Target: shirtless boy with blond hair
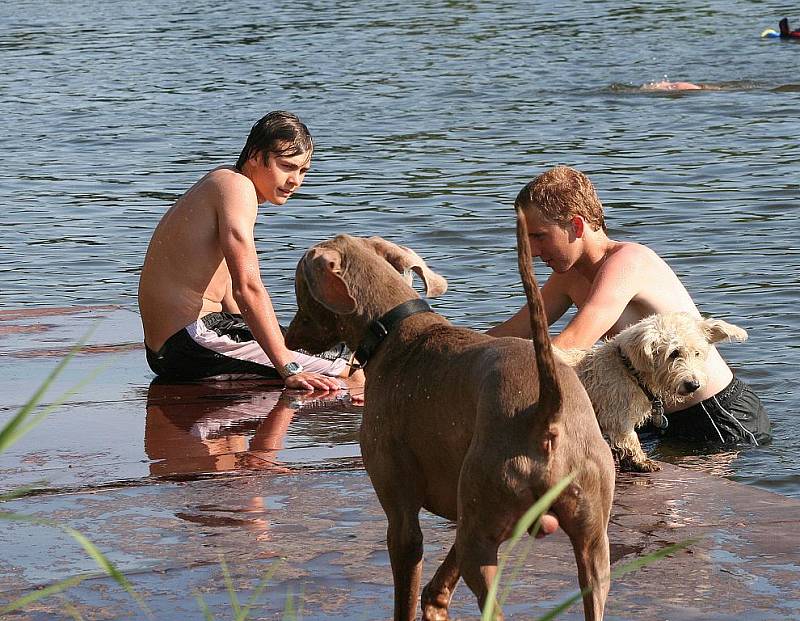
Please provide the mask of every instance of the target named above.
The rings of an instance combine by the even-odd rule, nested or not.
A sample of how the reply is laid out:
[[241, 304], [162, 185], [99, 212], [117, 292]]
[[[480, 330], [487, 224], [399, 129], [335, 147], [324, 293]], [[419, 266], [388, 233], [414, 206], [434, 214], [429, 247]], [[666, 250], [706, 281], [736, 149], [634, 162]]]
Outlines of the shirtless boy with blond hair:
[[[700, 318], [700, 314], [688, 292], [667, 263], [648, 247], [637, 243], [616, 241], [608, 238], [602, 205], [590, 180], [582, 173], [570, 167], [558, 166], [544, 173], [526, 185], [515, 198], [526, 219], [533, 256], [541, 258], [553, 272], [541, 289], [549, 325], [561, 318], [573, 304], [578, 308], [576, 314], [552, 343], [562, 349], [589, 349], [601, 338], [614, 336], [627, 327], [652, 314], [684, 311]], [[747, 385], [736, 377], [713, 345], [707, 360], [708, 384], [671, 410], [680, 414], [670, 417], [670, 431], [694, 438], [762, 444], [770, 439], [770, 424], [759, 398]], [[512, 317], [489, 331], [491, 335], [531, 338], [528, 310], [525, 306]]]
[[260, 203], [283, 205], [302, 184], [313, 154], [313, 141], [307, 128], [294, 114], [278, 111], [267, 114], [254, 125], [235, 166], [221, 166], [206, 174], [165, 213], [153, 234], [142, 269], [138, 296], [148, 363], [157, 375], [170, 379], [199, 379], [209, 377], [238, 377], [252, 375], [282, 379], [289, 388], [336, 390], [342, 386], [337, 378], [347, 375], [347, 360], [341, 357], [322, 358], [288, 350], [268, 293], [261, 279], [253, 234]]

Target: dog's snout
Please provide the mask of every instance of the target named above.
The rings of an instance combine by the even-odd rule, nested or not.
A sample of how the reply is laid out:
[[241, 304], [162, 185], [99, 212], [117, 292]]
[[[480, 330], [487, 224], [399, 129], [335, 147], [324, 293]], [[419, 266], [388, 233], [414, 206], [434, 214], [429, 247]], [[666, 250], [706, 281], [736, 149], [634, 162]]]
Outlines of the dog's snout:
[[701, 384], [697, 380], [693, 379], [692, 380], [688, 380], [684, 382], [683, 387], [685, 394], [692, 394], [700, 388]]

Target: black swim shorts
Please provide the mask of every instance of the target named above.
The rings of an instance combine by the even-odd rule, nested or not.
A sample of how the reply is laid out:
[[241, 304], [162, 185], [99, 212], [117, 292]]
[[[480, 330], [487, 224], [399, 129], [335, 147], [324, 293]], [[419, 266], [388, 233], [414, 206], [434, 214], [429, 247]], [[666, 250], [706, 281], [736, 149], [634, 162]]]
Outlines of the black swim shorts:
[[[241, 315], [224, 312], [214, 312], [204, 316], [170, 337], [157, 353], [146, 347], [147, 361], [152, 371], [160, 377], [178, 380], [191, 380], [213, 377], [231, 379], [255, 376], [281, 380], [281, 376], [275, 369], [266, 354], [257, 342]], [[347, 365], [346, 352], [342, 349], [337, 355], [312, 356], [304, 352], [293, 352], [294, 360], [303, 366], [307, 371], [336, 377], [342, 375]]]
[[689, 408], [667, 414], [668, 427], [661, 432], [663, 436], [721, 443], [744, 443], [762, 446], [771, 440], [771, 424], [759, 398], [746, 383], [735, 377], [727, 387], [715, 395]]

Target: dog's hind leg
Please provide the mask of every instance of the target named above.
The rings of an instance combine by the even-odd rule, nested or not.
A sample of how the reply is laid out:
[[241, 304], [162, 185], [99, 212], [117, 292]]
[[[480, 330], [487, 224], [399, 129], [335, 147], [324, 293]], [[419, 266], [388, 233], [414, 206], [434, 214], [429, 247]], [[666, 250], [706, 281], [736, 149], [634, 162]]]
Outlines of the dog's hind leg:
[[609, 544], [606, 532], [604, 531], [591, 538], [580, 536], [572, 538], [574, 552], [578, 569], [579, 583], [582, 591], [588, 588], [592, 589], [583, 595], [584, 613], [586, 621], [602, 621], [610, 583]]
[[[465, 582], [475, 595], [482, 612], [486, 606], [490, 588], [497, 571], [497, 554], [499, 541], [476, 529], [462, 528], [463, 524], [459, 519], [459, 528], [457, 533], [456, 546], [459, 567]], [[502, 621], [504, 617], [498, 603], [494, 603], [494, 621]]]
[[444, 621], [448, 619], [448, 609], [452, 596], [461, 574], [458, 566], [456, 548], [452, 546], [444, 560], [429, 583], [423, 588], [421, 603], [423, 621]]
[[[572, 543], [577, 565], [579, 582], [583, 594], [584, 614], [586, 621], [599, 621], [603, 619], [604, 609], [610, 585], [610, 557], [607, 527], [610, 504], [610, 497], [607, 504], [594, 498], [592, 503], [586, 502], [576, 511], [580, 517], [571, 520], [560, 512], [559, 516], [562, 527], [569, 537]], [[598, 505], [608, 504], [605, 508]]]

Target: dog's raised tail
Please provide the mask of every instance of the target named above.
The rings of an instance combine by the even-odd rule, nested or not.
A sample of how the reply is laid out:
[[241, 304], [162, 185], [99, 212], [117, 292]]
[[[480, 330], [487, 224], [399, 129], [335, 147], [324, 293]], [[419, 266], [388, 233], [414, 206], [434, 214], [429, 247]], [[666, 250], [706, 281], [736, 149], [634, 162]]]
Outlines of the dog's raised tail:
[[551, 422], [555, 414], [562, 408], [562, 394], [556, 371], [554, 356], [548, 331], [548, 324], [540, 291], [532, 267], [532, 256], [525, 217], [520, 207], [516, 206], [516, 227], [518, 260], [519, 270], [528, 305], [532, 338], [534, 347], [540, 385], [539, 390], [539, 405], [538, 412], [541, 419]]

